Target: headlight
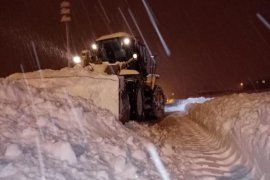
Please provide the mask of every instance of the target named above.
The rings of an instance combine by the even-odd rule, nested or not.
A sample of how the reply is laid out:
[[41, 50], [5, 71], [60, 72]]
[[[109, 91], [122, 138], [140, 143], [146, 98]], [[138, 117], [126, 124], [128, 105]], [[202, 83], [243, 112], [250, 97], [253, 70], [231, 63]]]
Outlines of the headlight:
[[138, 55], [135, 53], [132, 55], [134, 59], [137, 59]]
[[81, 63], [81, 58], [78, 56], [74, 56], [73, 58], [73, 62], [77, 64]]
[[129, 37], [128, 39], [127, 37], [123, 39], [124, 46], [125, 45], [129, 46], [127, 45], [129, 45], [131, 41]]
[[98, 48], [97, 43], [96, 45], [95, 43], [91, 45], [92, 50], [97, 50]]

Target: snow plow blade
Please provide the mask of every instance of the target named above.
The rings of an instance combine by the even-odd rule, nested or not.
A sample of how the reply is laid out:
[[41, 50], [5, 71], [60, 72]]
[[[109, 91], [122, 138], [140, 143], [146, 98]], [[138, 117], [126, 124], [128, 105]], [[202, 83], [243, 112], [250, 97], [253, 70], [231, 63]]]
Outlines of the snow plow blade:
[[27, 73], [18, 73], [10, 75], [7, 79], [21, 82], [39, 89], [43, 89], [47, 91], [54, 90], [61, 92], [66, 93], [71, 96], [80, 97], [88, 100], [93, 102], [97, 106], [101, 108], [109, 110], [117, 119], [120, 119], [119, 96], [119, 77], [115, 75], [108, 75], [104, 73], [98, 73], [90, 71], [88, 66], [84, 68], [66, 68], [59, 70], [43, 70]]

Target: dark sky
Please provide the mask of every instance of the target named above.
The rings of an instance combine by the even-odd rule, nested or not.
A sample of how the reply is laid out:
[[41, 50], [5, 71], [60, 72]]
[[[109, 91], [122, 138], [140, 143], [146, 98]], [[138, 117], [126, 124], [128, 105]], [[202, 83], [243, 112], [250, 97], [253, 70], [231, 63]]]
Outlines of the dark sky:
[[[165, 1], [147, 0], [154, 14], [160, 30], [171, 52], [171, 56], [167, 56], [150, 22], [141, 0], [100, 0], [109, 18], [109, 22], [105, 17], [98, 0], [71, 0], [72, 6], [72, 20], [71, 24], [72, 52], [77, 53], [86, 48], [95, 37], [112, 32], [123, 31], [129, 31], [118, 10], [119, 6], [127, 18], [135, 34], [140, 36], [128, 12], [128, 7], [132, 11], [153, 53], [157, 55], [159, 64], [158, 69], [161, 76], [160, 81], [168, 96], [171, 92], [175, 92], [177, 97], [193, 96], [205, 91], [217, 91], [236, 88], [240, 82], [270, 77], [270, 30], [266, 28], [256, 16], [256, 13], [261, 13], [270, 23], [270, 0], [264, 0], [211, 0], [207, 1], [191, 0], [169, 0]], [[0, 58], [2, 62], [0, 69], [0, 76], [4, 77], [12, 73], [21, 71], [20, 66], [21, 63], [26, 71], [38, 70], [37, 58], [39, 60], [41, 68], [49, 68], [58, 69], [66, 65], [64, 58], [65, 40], [64, 25], [60, 23], [60, 0], [1, 0], [0, 15]]]

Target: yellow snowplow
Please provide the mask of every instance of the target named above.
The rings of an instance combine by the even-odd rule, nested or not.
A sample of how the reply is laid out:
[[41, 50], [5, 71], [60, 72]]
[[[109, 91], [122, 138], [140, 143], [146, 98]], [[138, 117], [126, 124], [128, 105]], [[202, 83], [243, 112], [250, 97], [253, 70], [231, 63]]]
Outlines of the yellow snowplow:
[[165, 97], [162, 88], [156, 84], [159, 75], [156, 74], [156, 62], [154, 58], [149, 55], [144, 44], [132, 36], [127, 33], [120, 32], [99, 37], [91, 46], [89, 50], [83, 50], [81, 56], [73, 58], [75, 67], [71, 68], [65, 68], [59, 71], [49, 70], [45, 70], [23, 74], [14, 74], [7, 78], [11, 79], [21, 81], [38, 88], [57, 89], [66, 92], [70, 95], [85, 98], [92, 101], [98, 106], [102, 108], [107, 109], [113, 113], [120, 121], [125, 122], [129, 120], [143, 120], [155, 118], [162, 118], [164, 114]]

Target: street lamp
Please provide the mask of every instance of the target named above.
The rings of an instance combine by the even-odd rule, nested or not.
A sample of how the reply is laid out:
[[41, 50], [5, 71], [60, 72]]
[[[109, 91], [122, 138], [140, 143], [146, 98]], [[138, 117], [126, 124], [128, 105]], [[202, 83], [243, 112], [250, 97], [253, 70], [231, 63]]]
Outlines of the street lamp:
[[71, 20], [70, 12], [71, 14], [70, 7], [70, 2], [67, 0], [65, 0], [61, 2], [60, 6], [61, 22], [64, 23], [65, 23], [66, 31], [66, 43], [67, 55], [68, 63], [68, 67], [71, 67], [71, 60], [70, 49], [70, 45], [69, 28], [69, 23]]

